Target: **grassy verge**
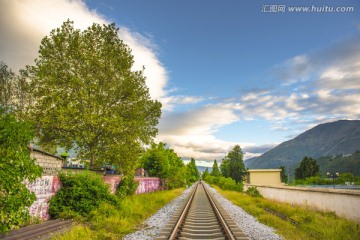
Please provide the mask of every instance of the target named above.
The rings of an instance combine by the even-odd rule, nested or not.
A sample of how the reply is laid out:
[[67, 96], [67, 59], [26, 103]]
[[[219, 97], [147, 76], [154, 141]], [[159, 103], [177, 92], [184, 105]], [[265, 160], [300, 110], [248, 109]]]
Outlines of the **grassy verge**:
[[87, 222], [82, 224], [80, 223], [74, 227], [70, 231], [58, 236], [54, 236], [52, 240], [93, 239], [120, 239], [127, 234], [137, 230], [143, 221], [155, 213], [166, 204], [181, 194], [185, 190], [182, 188], [172, 190], [150, 193], [149, 194], [135, 195], [124, 199], [119, 206], [115, 206], [108, 204], [104, 204], [95, 210], [91, 212], [87, 218]]
[[360, 239], [360, 226], [354, 222], [349, 220], [337, 217], [334, 212], [321, 212], [312, 210], [305, 206], [293, 206], [289, 204], [272, 201], [268, 199], [252, 197], [245, 193], [223, 190], [216, 186], [213, 186], [219, 193], [236, 205], [241, 207], [247, 212], [257, 218], [258, 221], [275, 229], [277, 233], [285, 239], [303, 239], [316, 240], [314, 239], [328, 240], [349, 239], [353, 240]]

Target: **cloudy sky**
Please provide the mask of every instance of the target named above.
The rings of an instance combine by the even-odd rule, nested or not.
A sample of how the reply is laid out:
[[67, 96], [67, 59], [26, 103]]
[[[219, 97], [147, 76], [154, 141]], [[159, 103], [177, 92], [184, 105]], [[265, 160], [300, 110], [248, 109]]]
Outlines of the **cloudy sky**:
[[[156, 141], [164, 141], [184, 159], [193, 157], [198, 161], [198, 165], [211, 166], [214, 159], [221, 160], [235, 144], [239, 144], [246, 153], [246, 158], [256, 156], [318, 124], [341, 119], [360, 119], [360, 2], [356, 0], [310, 0], [306, 1], [290, 0], [279, 1], [261, 0], [176, 0], [170, 1], [161, 0], [0, 0], [0, 59], [15, 71], [34, 63], [41, 39], [68, 19], [74, 20], [76, 28], [85, 29], [93, 23], [114, 23], [120, 28], [119, 35], [132, 49], [135, 57], [135, 70], [144, 67], [151, 96], [163, 103], [162, 116]], [[296, 13], [293, 7], [300, 7]]]

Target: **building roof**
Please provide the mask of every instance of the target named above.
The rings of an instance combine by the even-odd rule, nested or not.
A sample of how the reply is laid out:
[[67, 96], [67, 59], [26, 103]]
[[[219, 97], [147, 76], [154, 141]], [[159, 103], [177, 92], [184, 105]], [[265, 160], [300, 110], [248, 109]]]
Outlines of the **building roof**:
[[54, 155], [45, 151], [35, 148], [31, 146], [29, 146], [29, 148], [31, 151], [38, 152], [42, 153], [42, 154], [56, 158], [57, 158], [62, 161], [64, 159], [59, 156]]
[[280, 169], [248, 169], [247, 172], [279, 172], [282, 170]]

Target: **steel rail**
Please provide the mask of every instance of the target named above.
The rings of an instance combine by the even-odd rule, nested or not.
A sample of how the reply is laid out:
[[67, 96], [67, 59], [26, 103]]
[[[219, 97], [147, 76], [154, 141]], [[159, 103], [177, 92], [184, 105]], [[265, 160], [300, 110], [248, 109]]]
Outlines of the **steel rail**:
[[156, 239], [158, 240], [191, 239], [206, 239], [249, 240], [248, 236], [242, 231], [226, 211], [222, 207], [220, 204], [209, 191], [206, 185], [199, 181], [194, 187], [194, 188], [187, 198], [176, 211]]
[[232, 240], [236, 240], [236, 239], [233, 234], [231, 230], [228, 226], [228, 225], [222, 215], [214, 201], [211, 196], [204, 184], [202, 184], [202, 185], [209, 200], [216, 214], [223, 229], [227, 238], [227, 239]]
[[169, 238], [170, 239], [172, 240], [175, 239], [178, 234], [179, 228], [181, 224], [182, 224], [185, 217], [190, 207], [196, 191], [199, 183], [198, 183], [194, 186], [194, 190], [193, 190], [189, 199], [178, 220], [173, 229]]

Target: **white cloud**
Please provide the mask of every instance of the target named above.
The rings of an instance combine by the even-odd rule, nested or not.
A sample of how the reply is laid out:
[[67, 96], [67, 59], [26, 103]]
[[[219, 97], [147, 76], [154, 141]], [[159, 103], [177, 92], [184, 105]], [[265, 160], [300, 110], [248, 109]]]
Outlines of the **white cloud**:
[[163, 97], [161, 100], [161, 101], [163, 105], [163, 110], [167, 110], [169, 111], [173, 110], [174, 106], [182, 104], [195, 104], [200, 102], [204, 100], [205, 99], [201, 97], [191, 96], [173, 95], [175, 96], [171, 96]]
[[[62, 23], [68, 19], [74, 21], [74, 27], [83, 30], [95, 23], [106, 24], [111, 23], [108, 19], [95, 11], [88, 8], [84, 2], [80, 0], [2, 0], [0, 4], [0, 54], [3, 61], [15, 71], [28, 65], [32, 65], [34, 60], [37, 56], [37, 52], [42, 38], [49, 34], [51, 30], [61, 26]], [[150, 40], [138, 33], [132, 31], [124, 26], [119, 26], [119, 36], [131, 48], [135, 59], [134, 70], [140, 70], [145, 66], [144, 74], [147, 78], [147, 84], [152, 98], [160, 99], [166, 96], [165, 88], [167, 83], [168, 77], [167, 71], [158, 58], [155, 50], [156, 48]]]
[[230, 109], [225, 105], [209, 105], [195, 110], [179, 113], [166, 113], [160, 121], [159, 130], [157, 141], [167, 142], [179, 155], [185, 158], [193, 157], [196, 159], [201, 159], [214, 160], [215, 158], [220, 159], [224, 157], [231, 146], [233, 146], [237, 143], [234, 143], [223, 141], [214, 137], [214, 133], [221, 127], [239, 120], [239, 118], [232, 109]]

